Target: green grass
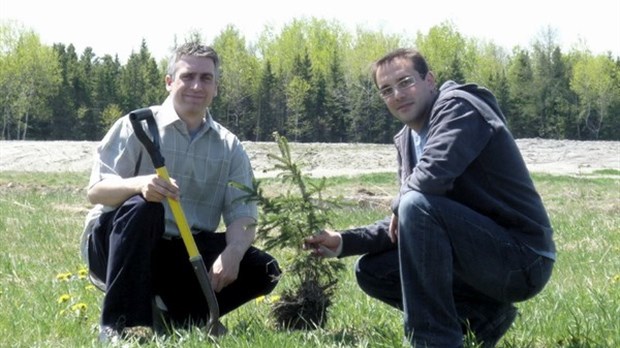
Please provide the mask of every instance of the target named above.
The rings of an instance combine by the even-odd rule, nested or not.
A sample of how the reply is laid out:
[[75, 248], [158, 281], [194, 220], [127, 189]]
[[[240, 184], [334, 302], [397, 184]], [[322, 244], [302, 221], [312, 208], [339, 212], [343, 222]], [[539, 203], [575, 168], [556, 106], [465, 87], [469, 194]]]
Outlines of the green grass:
[[[102, 293], [91, 286], [82, 276], [84, 271], [78, 247], [84, 216], [90, 206], [86, 200], [84, 188], [88, 178], [86, 173], [43, 174], [0, 172], [0, 347], [84, 347], [99, 346], [96, 340]], [[580, 178], [542, 175], [535, 175], [534, 180], [548, 208], [556, 233], [558, 259], [552, 279], [544, 291], [532, 300], [518, 304], [521, 315], [501, 342], [499, 347], [620, 347], [620, 212], [620, 179], [605, 176]], [[366, 296], [357, 286], [351, 270], [355, 259], [346, 258], [348, 270], [344, 272], [330, 311], [328, 325], [323, 329], [305, 332], [277, 331], [270, 317], [268, 301], [254, 301], [222, 318], [230, 333], [215, 342], [199, 330], [179, 331], [168, 337], [159, 337], [147, 346], [160, 347], [400, 347], [402, 343], [402, 317], [400, 312]], [[396, 188], [394, 174], [373, 174], [350, 178], [342, 177], [329, 179], [327, 192], [343, 196], [352, 203], [337, 212], [335, 220], [336, 229], [370, 223], [385, 216], [390, 199]], [[278, 295], [287, 284], [285, 276], [272, 295]], [[275, 183], [265, 182], [265, 188], [277, 190]], [[281, 251], [272, 251], [276, 257], [284, 257]]]
[[617, 176], [620, 175], [620, 171], [615, 169], [602, 169], [598, 170], [594, 170], [593, 174], [598, 175], [613, 175]]

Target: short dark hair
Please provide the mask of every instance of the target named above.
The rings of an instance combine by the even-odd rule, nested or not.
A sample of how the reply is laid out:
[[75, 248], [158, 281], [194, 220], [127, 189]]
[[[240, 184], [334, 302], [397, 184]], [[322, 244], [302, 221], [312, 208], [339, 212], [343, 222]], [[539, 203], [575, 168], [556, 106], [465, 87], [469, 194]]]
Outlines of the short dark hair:
[[220, 60], [218, 55], [216, 51], [210, 46], [204, 45], [198, 42], [194, 41], [190, 41], [183, 44], [177, 47], [174, 51], [169, 60], [167, 74], [174, 78], [175, 71], [176, 67], [176, 63], [180, 60], [182, 56], [193, 56], [209, 58], [213, 61], [215, 67], [216, 77], [217, 79], [220, 75]]
[[392, 51], [384, 56], [373, 63], [371, 68], [373, 81], [378, 88], [376, 75], [378, 68], [386, 65], [397, 59], [401, 58], [410, 60], [413, 64], [414, 70], [418, 72], [422, 78], [425, 78], [430, 69], [426, 60], [420, 52], [414, 49], [408, 48], [399, 48]]

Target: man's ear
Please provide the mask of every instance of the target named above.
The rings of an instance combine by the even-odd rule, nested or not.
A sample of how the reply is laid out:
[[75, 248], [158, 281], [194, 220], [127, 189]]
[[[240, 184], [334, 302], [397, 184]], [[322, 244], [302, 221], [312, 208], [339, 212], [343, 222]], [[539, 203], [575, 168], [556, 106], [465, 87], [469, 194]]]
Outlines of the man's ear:
[[426, 82], [434, 89], [436, 86], [436, 82], [434, 74], [432, 71], [428, 71], [425, 77]]
[[166, 75], [165, 78], [165, 83], [166, 89], [169, 93], [170, 92], [172, 88], [172, 84], [173, 80], [171, 76], [170, 75]]

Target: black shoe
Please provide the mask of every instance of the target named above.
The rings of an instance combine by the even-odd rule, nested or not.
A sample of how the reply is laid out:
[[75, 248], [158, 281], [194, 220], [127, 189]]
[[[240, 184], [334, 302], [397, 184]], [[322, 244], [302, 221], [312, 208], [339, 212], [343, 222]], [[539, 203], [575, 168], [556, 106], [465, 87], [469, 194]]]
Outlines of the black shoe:
[[145, 326], [126, 327], [120, 332], [112, 327], [106, 326], [102, 326], [100, 330], [99, 339], [100, 343], [111, 344], [115, 344], [121, 341], [128, 341], [137, 342], [141, 344], [144, 344], [152, 341], [154, 335], [152, 328]]

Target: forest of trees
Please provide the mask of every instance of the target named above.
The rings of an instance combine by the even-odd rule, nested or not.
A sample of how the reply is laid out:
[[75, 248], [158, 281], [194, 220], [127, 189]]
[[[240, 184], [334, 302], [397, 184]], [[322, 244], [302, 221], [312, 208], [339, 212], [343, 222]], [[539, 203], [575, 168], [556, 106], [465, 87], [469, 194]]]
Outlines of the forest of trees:
[[[209, 44], [217, 50], [222, 61], [222, 76], [217, 97], [211, 109], [212, 117], [246, 141], [273, 141], [272, 132], [277, 131], [294, 142], [340, 142], [389, 143], [402, 124], [389, 114], [372, 83], [369, 67], [373, 61], [396, 47], [416, 47], [426, 56], [440, 84], [447, 80], [478, 83], [489, 88], [497, 97], [515, 137], [590, 140], [620, 140], [620, 58], [609, 53], [594, 55], [586, 47], [562, 53], [553, 29], [543, 30], [529, 47], [513, 47], [511, 53], [493, 43], [463, 36], [447, 21], [413, 37], [359, 29], [354, 33], [347, 32], [339, 22], [312, 18], [292, 21], [277, 32], [267, 28], [254, 43], [249, 43], [232, 24], [220, 32]], [[51, 47], [42, 44], [37, 34], [16, 24], [0, 22], [0, 114], [2, 118], [1, 140], [99, 140], [113, 121], [134, 109], [161, 103], [165, 99], [164, 76], [167, 60], [157, 61], [149, 51], [147, 42], [143, 41], [139, 52], [133, 52], [123, 64], [116, 55], [97, 56], [90, 47], [79, 53], [71, 43], [56, 43]], [[189, 33], [185, 40], [201, 39], [199, 32]]]

